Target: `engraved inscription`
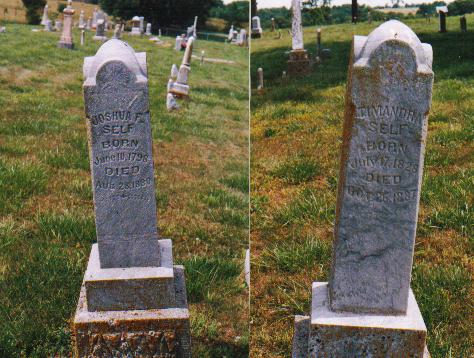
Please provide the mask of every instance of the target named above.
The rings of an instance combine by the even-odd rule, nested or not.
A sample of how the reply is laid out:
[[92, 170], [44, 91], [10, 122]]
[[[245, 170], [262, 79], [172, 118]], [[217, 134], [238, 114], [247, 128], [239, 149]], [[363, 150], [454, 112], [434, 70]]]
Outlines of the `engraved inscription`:
[[177, 358], [177, 346], [176, 333], [173, 331], [150, 331], [148, 332], [128, 332], [106, 333], [97, 333], [90, 335], [88, 351], [91, 357], [97, 358], [128, 357], [159, 358]]

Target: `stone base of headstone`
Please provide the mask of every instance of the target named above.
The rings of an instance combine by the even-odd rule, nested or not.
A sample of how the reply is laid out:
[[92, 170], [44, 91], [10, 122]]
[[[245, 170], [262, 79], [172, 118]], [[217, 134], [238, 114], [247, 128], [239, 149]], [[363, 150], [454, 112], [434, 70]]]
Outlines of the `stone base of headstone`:
[[288, 69], [288, 74], [293, 77], [298, 76], [302, 76], [307, 74], [311, 72], [312, 68], [312, 64], [310, 59], [306, 50], [294, 50], [289, 53], [291, 54], [287, 63]]
[[60, 42], [58, 42], [57, 47], [60, 48], [74, 49], [74, 43]]
[[398, 358], [410, 357], [415, 358], [429, 358], [430, 356], [426, 347], [426, 327], [412, 291], [410, 291], [407, 314], [394, 316], [387, 315], [360, 314], [344, 312], [335, 312], [330, 310], [328, 299], [328, 290], [326, 282], [314, 282], [312, 289], [312, 307], [311, 316], [296, 316], [292, 352], [292, 358], [316, 358], [337, 357], [344, 358], [369, 356], [375, 358], [393, 357]]
[[98, 41], [102, 41], [104, 42], [108, 40], [109, 39], [105, 36], [95, 36], [94, 35], [93, 40]]
[[173, 82], [173, 84], [170, 84], [169, 92], [178, 97], [185, 97], [189, 96], [190, 86], [188, 85], [176, 82]]
[[130, 31], [130, 35], [135, 36], [141, 36], [141, 32], [139, 28], [132, 28], [131, 33]]
[[171, 240], [160, 240], [161, 267], [141, 267], [104, 269], [100, 268], [97, 243], [93, 245], [80, 294], [79, 301], [73, 323], [76, 357], [105, 357], [126, 356], [191, 358], [191, 349], [189, 312], [187, 304], [184, 271], [183, 266], [173, 266]]
[[252, 31], [251, 34], [251, 38], [260, 38], [262, 37], [262, 33], [259, 31]]

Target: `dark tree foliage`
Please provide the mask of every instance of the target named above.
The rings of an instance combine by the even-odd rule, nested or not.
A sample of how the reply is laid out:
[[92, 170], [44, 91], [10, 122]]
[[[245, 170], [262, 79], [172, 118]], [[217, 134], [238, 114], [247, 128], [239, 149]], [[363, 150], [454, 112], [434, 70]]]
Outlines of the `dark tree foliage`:
[[462, 15], [474, 12], [474, 0], [456, 0], [448, 5], [449, 15]]
[[431, 15], [432, 15], [436, 13], [436, 6], [442, 6], [447, 4], [443, 1], [436, 1], [438, 2], [428, 3], [423, 3], [418, 5], [418, 7], [417, 14], [422, 15], [426, 15], [424, 14]]
[[25, 6], [26, 10], [26, 14], [27, 20], [29, 24], [33, 24], [35, 25], [40, 23], [43, 9], [46, 4], [46, 0], [22, 0], [24, 6]]
[[128, 20], [135, 16], [144, 16], [146, 22], [151, 22], [153, 28], [164, 27], [173, 27], [184, 28], [193, 24], [195, 16], [198, 16], [198, 23], [204, 24], [209, 15], [210, 9], [215, 6], [220, 4], [220, 0], [99, 0], [99, 4], [104, 11], [110, 15], [124, 20]]
[[249, 21], [249, 2], [244, 0], [245, 1], [235, 1], [225, 6], [221, 1], [221, 5], [214, 7], [210, 10], [210, 16], [226, 20], [229, 24], [244, 23]]

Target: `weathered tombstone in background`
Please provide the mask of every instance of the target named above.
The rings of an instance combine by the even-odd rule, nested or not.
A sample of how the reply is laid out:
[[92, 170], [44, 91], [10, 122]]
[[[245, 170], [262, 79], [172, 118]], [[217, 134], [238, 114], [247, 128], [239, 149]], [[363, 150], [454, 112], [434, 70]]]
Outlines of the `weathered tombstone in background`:
[[145, 35], [150, 36], [152, 35], [151, 31], [151, 27], [152, 27], [151, 23], [147, 23], [146, 28], [146, 30]]
[[372, 24], [372, 13], [369, 9], [368, 14], [368, 23], [369, 25]]
[[238, 45], [241, 47], [248, 47], [248, 39], [247, 32], [245, 29], [241, 29], [240, 31]]
[[90, 18], [89, 17], [86, 23], [86, 30], [89, 30], [89, 32], [92, 28], [92, 19]]
[[321, 30], [319, 27], [317, 30], [317, 47], [316, 56], [319, 57], [321, 56]]
[[307, 52], [304, 48], [303, 33], [301, 13], [301, 4], [300, 0], [292, 0], [292, 28], [291, 32], [292, 40], [292, 50], [290, 53], [288, 64], [288, 72], [290, 76], [298, 76], [308, 74], [311, 70], [311, 63]]
[[188, 84], [188, 77], [191, 70], [190, 66], [191, 62], [193, 47], [194, 38], [192, 37], [188, 39], [186, 48], [180, 68], [178, 73], [177, 80], [170, 86], [169, 92], [173, 94], [178, 97], [188, 97], [190, 88]]
[[98, 10], [96, 7], [93, 12], [92, 20], [91, 24], [91, 28], [95, 30], [97, 26], [98, 14]]
[[178, 68], [175, 63], [174, 65], [173, 63], [170, 74], [170, 78], [173, 78], [171, 79], [176, 80], [178, 76], [179, 72]]
[[97, 20], [96, 27], [96, 33], [93, 39], [99, 41], [106, 41], [107, 39], [107, 37], [105, 35], [105, 20], [101, 18]]
[[48, 5], [46, 4], [44, 8], [43, 13], [42, 19], [40, 24], [44, 26], [48, 25], [47, 24], [48, 19], [49, 21], [48, 12]]
[[189, 312], [187, 306], [183, 266], [173, 266], [171, 240], [160, 239], [157, 231], [154, 175], [146, 57], [146, 53], [136, 53], [128, 44], [116, 39], [111, 39], [101, 46], [95, 56], [84, 58], [84, 96], [89, 140], [97, 241], [92, 247], [73, 324], [76, 357], [191, 357]]
[[120, 24], [116, 24], [115, 27], [113, 37], [115, 39], [121, 39], [122, 35], [122, 25]]
[[141, 36], [143, 33], [144, 35], [145, 30], [144, 19], [144, 17], [139, 17], [139, 28]]
[[129, 33], [133, 36], [139, 36], [141, 35], [140, 26], [140, 17], [136, 16], [134, 16], [131, 21], [132, 21], [132, 26], [131, 33]]
[[62, 34], [58, 43], [58, 47], [63, 48], [73, 49], [74, 47], [72, 35], [73, 23], [73, 16], [75, 11], [72, 7], [72, 1], [68, 0], [68, 5], [63, 11], [63, 21], [64, 21]]
[[79, 19], [79, 23], [78, 27], [81, 29], [84, 29], [86, 25], [84, 16], [84, 12], [85, 11], [81, 10]]
[[460, 17], [460, 26], [461, 32], [467, 32], [467, 21], [465, 15], [464, 15]]
[[51, 20], [47, 20], [45, 26], [44, 31], [50, 32], [54, 31], [53, 25]]
[[234, 32], [234, 27], [232, 24], [231, 27], [229, 31], [227, 39], [229, 42], [232, 41]]
[[448, 11], [448, 7], [446, 6], [437, 6], [436, 9], [439, 15], [439, 31], [440, 33], [444, 33], [447, 32], [446, 23], [446, 19]]
[[275, 19], [273, 18], [271, 18], [271, 32], [274, 32], [276, 30]]
[[261, 27], [260, 19], [258, 16], [254, 16], [251, 20], [251, 38], [261, 38], [263, 31]]
[[263, 92], [264, 88], [264, 81], [263, 74], [263, 70], [262, 68], [258, 68], [257, 72], [258, 80], [258, 85], [257, 89], [259, 93]]
[[54, 23], [54, 27], [55, 31], [62, 31], [63, 27], [61, 20], [56, 19]]
[[177, 51], [181, 51], [182, 39], [182, 37], [178, 35], [176, 38], [175, 45], [175, 50]]
[[81, 46], [84, 46], [85, 42], [85, 31], [83, 28], [81, 31], [81, 35], [80, 42]]
[[410, 285], [427, 128], [427, 116], [430, 109], [433, 79], [431, 45], [421, 43], [413, 31], [402, 23], [392, 20], [381, 25], [368, 36], [354, 36], [350, 65], [346, 102], [342, 152], [334, 236], [333, 258], [329, 282], [314, 282], [312, 288], [312, 317], [298, 316], [295, 321], [295, 334], [293, 344], [293, 357], [370, 357], [374, 358], [397, 357], [426, 357], [426, 328]]

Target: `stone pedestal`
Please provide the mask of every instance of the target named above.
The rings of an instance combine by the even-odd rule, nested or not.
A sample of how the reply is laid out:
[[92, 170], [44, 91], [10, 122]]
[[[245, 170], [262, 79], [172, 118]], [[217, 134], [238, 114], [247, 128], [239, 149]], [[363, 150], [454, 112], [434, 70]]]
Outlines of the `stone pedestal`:
[[306, 50], [294, 50], [290, 52], [290, 57], [288, 61], [288, 72], [290, 76], [302, 76], [310, 73], [312, 69], [312, 65]]
[[426, 348], [426, 328], [414, 296], [410, 290], [407, 313], [403, 315], [373, 315], [331, 311], [329, 306], [327, 282], [314, 282], [312, 289], [312, 305], [311, 316], [297, 316], [295, 322], [295, 332], [293, 344], [293, 358], [309, 357], [313, 358], [340, 357], [363, 357], [382, 358], [386, 357], [403, 358], [407, 357], [414, 358], [428, 358], [429, 354]]
[[184, 272], [183, 266], [172, 266], [172, 249], [170, 240], [159, 240], [162, 259], [160, 267], [117, 268], [100, 269], [97, 244], [93, 245], [76, 312], [73, 323], [73, 328], [75, 339], [75, 353], [77, 357], [94, 357], [101, 358], [121, 356], [143, 357], [152, 358], [159, 357], [186, 358], [191, 357], [189, 312], [187, 305]]

